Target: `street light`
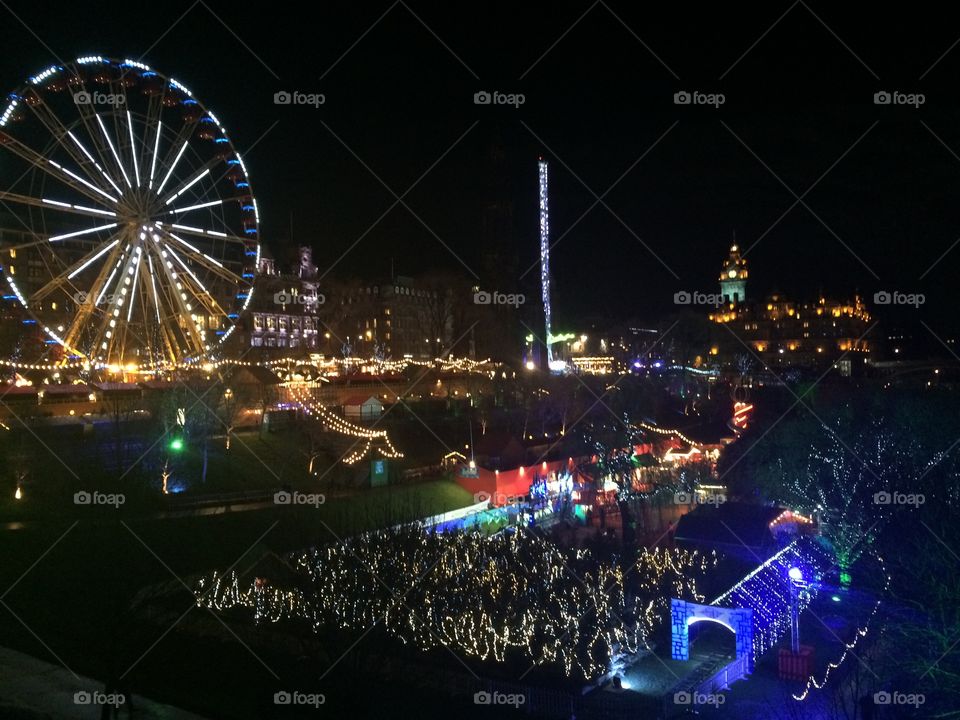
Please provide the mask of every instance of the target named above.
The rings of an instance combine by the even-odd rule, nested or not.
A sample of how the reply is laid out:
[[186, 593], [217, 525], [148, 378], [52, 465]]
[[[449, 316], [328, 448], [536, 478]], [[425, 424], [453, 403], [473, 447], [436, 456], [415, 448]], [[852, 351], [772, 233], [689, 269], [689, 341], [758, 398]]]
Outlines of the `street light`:
[[788, 573], [790, 596], [791, 626], [791, 648], [794, 655], [798, 655], [800, 647], [799, 638], [799, 590], [806, 587], [803, 574], [800, 568], [795, 566], [788, 569]]

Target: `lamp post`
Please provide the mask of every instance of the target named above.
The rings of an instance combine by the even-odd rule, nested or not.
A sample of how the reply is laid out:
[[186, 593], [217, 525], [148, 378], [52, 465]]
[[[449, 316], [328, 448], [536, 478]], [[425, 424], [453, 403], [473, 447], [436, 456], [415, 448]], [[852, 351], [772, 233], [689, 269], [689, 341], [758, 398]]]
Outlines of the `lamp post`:
[[791, 627], [791, 649], [794, 655], [798, 654], [800, 649], [799, 638], [799, 590], [806, 587], [802, 571], [797, 567], [791, 567], [788, 571], [788, 575], [790, 595]]

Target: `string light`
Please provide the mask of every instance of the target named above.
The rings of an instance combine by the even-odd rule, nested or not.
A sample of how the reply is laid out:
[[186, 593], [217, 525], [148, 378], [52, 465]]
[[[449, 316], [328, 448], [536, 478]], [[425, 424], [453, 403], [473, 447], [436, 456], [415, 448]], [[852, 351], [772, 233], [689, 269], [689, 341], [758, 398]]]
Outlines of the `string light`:
[[[484, 374], [493, 377], [501, 365], [488, 359], [479, 361], [466, 358], [438, 358], [431, 361], [418, 361], [411, 359], [392, 361], [367, 360], [352, 358], [311, 359], [287, 357], [261, 361], [246, 361], [231, 359], [188, 358], [178, 364], [167, 361], [142, 363], [138, 367], [140, 371], [169, 372], [200, 367], [207, 371], [226, 366], [248, 367], [309, 366], [325, 369], [336, 375], [339, 368], [350, 369], [363, 364], [391, 373], [401, 372], [408, 367], [432, 367], [441, 372]], [[21, 369], [45, 371], [107, 369], [115, 366], [85, 359], [50, 363], [31, 363], [0, 358], [0, 366]]]
[[[696, 581], [717, 564], [716, 554], [665, 548], [639, 551], [633, 567], [598, 563], [586, 549], [563, 550], [543, 537], [523, 528], [490, 536], [467, 533], [435, 533], [417, 525], [373, 532], [289, 556], [289, 564], [305, 581], [295, 581], [296, 588], [279, 587], [266, 577], [242, 585], [235, 572], [202, 577], [195, 590], [198, 605], [220, 611], [236, 608], [251, 608], [256, 623], [296, 619], [308, 621], [317, 632], [324, 625], [360, 631], [380, 622], [390, 636], [424, 650], [446, 645], [463, 655], [500, 662], [517, 653], [532, 665], [559, 667], [566, 675], [593, 679], [606, 673], [619, 657], [648, 647], [653, 634], [669, 617], [669, 597], [676, 596], [702, 600]], [[625, 582], [629, 574], [637, 598], [629, 600]]]
[[384, 457], [394, 459], [403, 458], [403, 454], [395, 448], [389, 438], [386, 430], [375, 430], [351, 423], [336, 415], [311, 399], [302, 385], [291, 385], [290, 389], [294, 399], [305, 414], [319, 420], [335, 432], [350, 437], [364, 440], [363, 448], [355, 450], [343, 458], [343, 462], [349, 465], [355, 464], [368, 454], [376, 441], [377, 445], [376, 449]]
[[798, 568], [808, 581], [806, 586], [798, 592], [798, 611], [802, 612], [812, 601], [817, 591], [817, 583], [812, 581], [821, 576], [824, 569], [830, 565], [830, 555], [817, 540], [805, 537], [797, 539], [761, 564], [710, 604], [723, 607], [752, 609], [753, 641], [753, 656], [755, 661], [775, 645], [783, 635], [789, 631], [791, 620], [791, 589], [787, 572], [792, 568]]
[[[877, 599], [864, 625], [856, 630], [852, 642], [843, 644], [844, 649], [837, 661], [828, 663], [822, 678], [818, 681], [813, 674], [807, 678], [804, 690], [800, 693], [791, 695], [796, 701], [804, 701], [813, 690], [819, 690], [825, 687], [833, 671], [838, 669], [857, 646], [862, 638], [867, 636], [872, 621], [880, 606], [880, 600]], [[880, 555], [875, 555], [876, 559], [880, 565], [885, 579], [884, 594], [890, 588], [891, 576], [887, 573], [885, 563]]]

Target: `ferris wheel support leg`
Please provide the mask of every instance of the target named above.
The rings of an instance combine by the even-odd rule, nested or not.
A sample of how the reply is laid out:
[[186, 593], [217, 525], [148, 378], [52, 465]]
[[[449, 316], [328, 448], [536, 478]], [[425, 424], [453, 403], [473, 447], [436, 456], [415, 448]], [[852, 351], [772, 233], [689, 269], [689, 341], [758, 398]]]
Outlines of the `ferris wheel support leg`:
[[[64, 344], [69, 348], [80, 347], [79, 339], [81, 334], [88, 326], [90, 320], [96, 309], [96, 302], [116, 262], [122, 257], [124, 245], [122, 240], [107, 257], [86, 297], [86, 302], [78, 303], [78, 311], [64, 337]], [[93, 359], [87, 350], [82, 351], [89, 359]]]

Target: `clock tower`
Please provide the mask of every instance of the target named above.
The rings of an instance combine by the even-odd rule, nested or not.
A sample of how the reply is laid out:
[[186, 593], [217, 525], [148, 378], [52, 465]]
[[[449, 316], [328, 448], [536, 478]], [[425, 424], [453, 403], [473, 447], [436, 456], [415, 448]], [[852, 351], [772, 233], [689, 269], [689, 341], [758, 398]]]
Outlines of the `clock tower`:
[[721, 293], [725, 302], [733, 304], [743, 304], [746, 299], [746, 282], [748, 275], [746, 261], [741, 256], [738, 246], [735, 244], [731, 246], [729, 256], [724, 262], [720, 276]]

